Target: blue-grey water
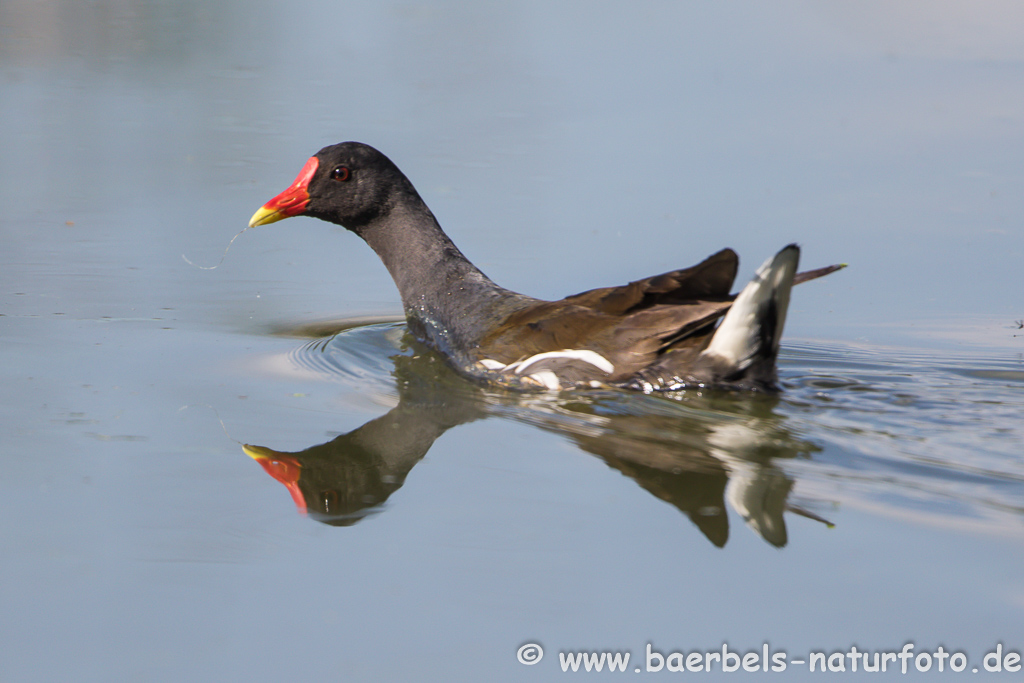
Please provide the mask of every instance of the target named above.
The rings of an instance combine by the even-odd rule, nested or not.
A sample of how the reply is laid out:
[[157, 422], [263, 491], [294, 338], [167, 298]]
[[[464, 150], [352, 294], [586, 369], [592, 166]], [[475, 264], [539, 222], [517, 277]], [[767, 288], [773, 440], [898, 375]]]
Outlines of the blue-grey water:
[[[914, 653], [908, 664], [939, 676], [937, 650], [962, 654], [965, 675], [999, 659], [1008, 680], [1024, 644], [1024, 147], [1024, 8], [1010, 2], [758, 3], [343, 3], [0, 0], [0, 576], [0, 681], [344, 680], [349, 681], [543, 681], [564, 678], [563, 661], [575, 653], [630, 652], [626, 676], [676, 678], [677, 652], [785, 653], [788, 678], [806, 679], [812, 651], [851, 667], [850, 651]], [[726, 245], [741, 253], [741, 281], [782, 244], [800, 242], [805, 269], [845, 261], [850, 268], [795, 289], [780, 360], [781, 396], [691, 392], [664, 398], [608, 392], [524, 396], [465, 383], [406, 334], [397, 293], [381, 263], [355, 235], [303, 217], [236, 235], [259, 205], [284, 188], [318, 148], [350, 138], [376, 145], [404, 169], [457, 244], [497, 283], [548, 299], [689, 265]]]

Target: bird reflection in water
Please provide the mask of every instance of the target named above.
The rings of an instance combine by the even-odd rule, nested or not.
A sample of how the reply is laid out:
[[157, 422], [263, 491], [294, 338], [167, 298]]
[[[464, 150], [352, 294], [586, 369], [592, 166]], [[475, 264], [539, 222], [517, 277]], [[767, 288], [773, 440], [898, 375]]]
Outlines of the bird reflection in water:
[[[772, 412], [779, 399], [771, 395], [716, 392], [679, 401], [658, 397], [598, 391], [555, 394], [526, 394], [481, 387], [459, 377], [431, 352], [420, 347], [415, 354], [393, 356], [399, 403], [386, 414], [328, 442], [289, 454], [261, 446], [244, 445], [245, 452], [288, 489], [299, 511], [327, 524], [347, 527], [380, 510], [389, 496], [402, 486], [409, 472], [424, 457], [436, 439], [450, 429], [486, 417], [508, 417], [570, 438], [579, 448], [598, 457], [660, 499], [680, 509], [715, 546], [724, 547], [730, 532], [725, 500], [755, 532], [773, 546], [782, 547], [788, 542], [784, 513], [788, 511], [828, 524], [821, 518], [788, 502], [794, 481], [773, 461], [808, 456], [819, 448], [787, 430], [784, 417]], [[407, 334], [404, 345], [418, 347]]]

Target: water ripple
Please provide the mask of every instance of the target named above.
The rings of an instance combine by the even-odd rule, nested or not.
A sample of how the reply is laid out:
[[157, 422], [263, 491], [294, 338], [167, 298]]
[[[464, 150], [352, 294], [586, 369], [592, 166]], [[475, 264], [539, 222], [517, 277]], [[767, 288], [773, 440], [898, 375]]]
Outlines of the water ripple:
[[579, 443], [615, 437], [622, 448], [652, 452], [670, 443], [679, 448], [709, 447], [725, 459], [733, 449], [741, 453], [754, 435], [758, 452], [797, 479], [800, 496], [943, 524], [971, 524], [984, 531], [1022, 530], [1024, 495], [1024, 362], [1010, 354], [950, 354], [912, 349], [882, 349], [826, 343], [792, 343], [783, 348], [780, 361], [781, 398], [690, 392], [669, 399], [617, 392], [581, 392], [560, 395], [522, 394], [484, 388], [455, 376], [438, 357], [414, 344], [401, 323], [350, 326], [307, 344], [291, 354], [293, 364], [361, 392], [369, 390], [397, 393], [396, 382], [429, 381], [439, 395], [477, 403], [481, 412], [565, 433]]

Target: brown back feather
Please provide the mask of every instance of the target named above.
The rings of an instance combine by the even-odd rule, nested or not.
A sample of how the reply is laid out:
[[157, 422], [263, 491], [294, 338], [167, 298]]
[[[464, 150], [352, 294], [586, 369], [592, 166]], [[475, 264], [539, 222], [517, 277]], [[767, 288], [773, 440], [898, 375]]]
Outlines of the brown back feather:
[[510, 363], [542, 352], [569, 349], [591, 349], [607, 358], [617, 369], [609, 380], [624, 379], [653, 362], [659, 353], [688, 335], [707, 327], [727, 311], [733, 298], [729, 295], [739, 262], [734, 251], [724, 249], [695, 266], [636, 281], [624, 286], [590, 290], [559, 301], [534, 304], [512, 314], [480, 342], [480, 357]]

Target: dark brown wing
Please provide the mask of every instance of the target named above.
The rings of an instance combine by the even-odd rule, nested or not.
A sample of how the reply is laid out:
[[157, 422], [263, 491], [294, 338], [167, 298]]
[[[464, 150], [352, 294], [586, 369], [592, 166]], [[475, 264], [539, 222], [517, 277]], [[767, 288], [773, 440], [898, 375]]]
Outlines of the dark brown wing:
[[659, 304], [678, 304], [705, 299], [729, 296], [738, 268], [738, 257], [732, 249], [724, 249], [694, 266], [635, 281], [623, 286], [594, 289], [565, 298], [563, 303], [578, 305], [612, 315], [622, 315]]
[[[727, 313], [735, 296], [730, 293], [738, 266], [738, 256], [730, 249], [724, 249], [694, 266], [635, 281], [623, 286], [594, 289], [558, 301], [533, 303], [511, 314], [480, 342], [478, 360], [491, 359], [507, 365], [542, 353], [570, 349], [595, 351], [615, 367], [613, 375], [596, 374], [604, 381], [624, 381], [656, 361], [669, 363], [676, 368], [690, 364], [707, 345], [717, 320]], [[551, 359], [544, 364], [569, 381], [584, 381], [595, 374], [594, 367], [585, 362]], [[795, 282], [803, 282], [829, 273], [843, 266], [830, 266], [796, 275]]]
[[738, 259], [732, 250], [726, 249], [715, 254], [696, 266], [636, 281], [624, 286], [590, 290], [559, 301], [534, 304], [512, 314], [480, 343], [480, 356], [507, 364], [544, 352], [568, 349], [587, 349], [595, 351], [614, 365], [615, 371], [609, 380], [626, 378], [650, 364], [665, 347], [692, 332], [709, 326], [729, 308], [732, 298], [729, 294], [737, 268]]

